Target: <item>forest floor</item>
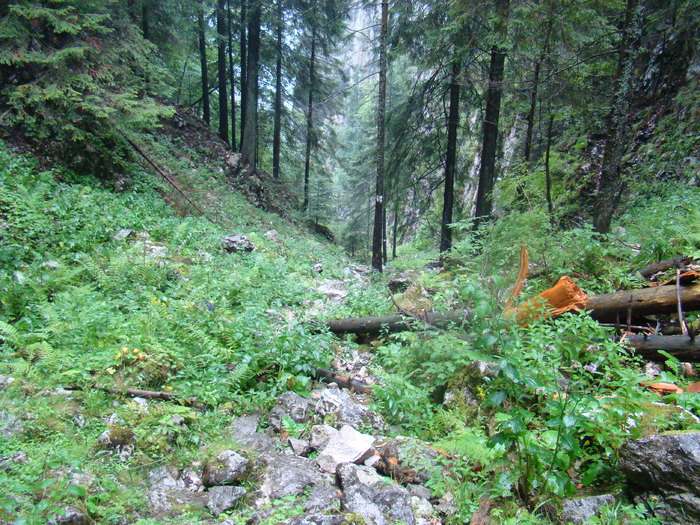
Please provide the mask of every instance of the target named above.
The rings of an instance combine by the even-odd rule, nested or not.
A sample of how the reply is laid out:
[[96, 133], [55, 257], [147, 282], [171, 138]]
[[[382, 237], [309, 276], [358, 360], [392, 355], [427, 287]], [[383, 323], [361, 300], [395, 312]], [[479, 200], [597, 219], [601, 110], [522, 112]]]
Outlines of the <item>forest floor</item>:
[[[456, 257], [442, 268], [426, 268], [420, 249], [389, 265], [388, 277], [375, 274], [349, 260], [339, 248], [293, 219], [291, 196], [265, 174], [250, 182], [235, 177], [237, 159], [197, 120], [180, 112], [139, 146], [207, 216], [202, 216], [142, 158], [133, 165], [120, 192], [110, 182], [67, 173], [0, 145], [0, 339], [0, 484], [0, 523], [138, 523], [319, 524], [364, 523], [690, 523], [699, 511], [697, 485], [699, 393], [661, 395], [646, 388], [649, 381], [673, 383], [687, 391], [698, 378], [671, 355], [650, 366], [611, 337], [612, 330], [577, 312], [520, 327], [501, 314], [516, 271], [491, 276], [463, 267]], [[366, 336], [336, 336], [320, 328], [326, 319], [396, 314], [395, 302], [406, 311], [469, 309], [475, 315], [469, 325]], [[372, 385], [369, 395], [312, 380], [320, 367]], [[552, 284], [542, 282], [522, 292], [528, 298]], [[389, 276], [402, 282], [391, 297], [386, 286]], [[132, 397], [127, 389], [148, 391]]]

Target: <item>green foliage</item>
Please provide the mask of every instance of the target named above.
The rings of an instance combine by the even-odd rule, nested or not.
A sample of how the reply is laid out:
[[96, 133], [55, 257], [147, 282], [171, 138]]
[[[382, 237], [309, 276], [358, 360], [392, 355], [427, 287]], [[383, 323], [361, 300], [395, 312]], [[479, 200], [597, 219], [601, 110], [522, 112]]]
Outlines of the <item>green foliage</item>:
[[628, 242], [636, 243], [640, 248], [638, 258], [641, 267], [647, 262], [674, 257], [680, 254], [692, 257], [700, 256], [700, 234], [697, 227], [700, 216], [700, 211], [694, 203], [700, 198], [700, 188], [688, 186], [684, 184], [669, 184], [653, 193], [646, 195], [644, 199], [633, 206], [623, 218], [622, 225], [626, 230]]
[[121, 3], [111, 0], [107, 2], [62, 0], [45, 3], [24, 0], [10, 4], [8, 14], [0, 20], [0, 66], [5, 72], [0, 78], [0, 89], [9, 107], [2, 114], [3, 125], [20, 126], [27, 136], [48, 146], [48, 150], [60, 155], [71, 165], [85, 172], [95, 172], [96, 164], [106, 173], [124, 169], [126, 154], [124, 142], [119, 134], [120, 130], [154, 128], [160, 117], [172, 114], [172, 110], [159, 104], [145, 93], [167, 94], [168, 79], [166, 71], [160, 67], [152, 46], [146, 42], [122, 10]]
[[[74, 502], [98, 522], [113, 523], [117, 516], [133, 516], [144, 506], [143, 497], [123, 488], [137, 485], [156, 461], [164, 459], [185, 465], [196, 459], [199, 445], [219, 439], [232, 413], [266, 408], [277, 395], [290, 389], [309, 391], [311, 373], [319, 366], [330, 366], [332, 336], [312, 333], [310, 325], [301, 322], [304, 309], [319, 297], [313, 264], [321, 260], [327, 277], [341, 279], [344, 262], [339, 252], [278, 218], [256, 210], [239, 197], [224, 191], [226, 184], [205, 167], [188, 173], [186, 182], [205, 194], [217, 193], [226, 230], [201, 218], [178, 218], [159, 196], [159, 184], [143, 173], [135, 173], [132, 191], [113, 194], [96, 179], [83, 177], [78, 184], [61, 183], [54, 172], [38, 173], [34, 163], [0, 146], [0, 257], [3, 262], [0, 271], [0, 373], [17, 378], [16, 387], [1, 392], [3, 408], [22, 418], [26, 411], [33, 413], [20, 438], [0, 445], [2, 457], [23, 449], [31, 460], [24, 468], [0, 476], [10, 495], [2, 500], [1, 520], [9, 514], [43, 522], [59, 502]], [[115, 400], [113, 395], [85, 390], [65, 400], [62, 396], [41, 397], [36, 392], [68, 385], [88, 386], [96, 383], [102, 387], [162, 390], [208, 403], [213, 410], [198, 414], [176, 404], [150, 402], [148, 412], [127, 399]], [[126, 465], [106, 454], [90, 455], [98, 436], [108, 428], [102, 417], [112, 413], [136, 434], [136, 452]], [[57, 475], [41, 470], [42, 458], [55, 453], [61, 465], [78, 457], [100, 480], [85, 486], [86, 497], [65, 492], [74, 490], [56, 481], [39, 490], [35, 485]], [[223, 234], [244, 230], [258, 247], [252, 254], [225, 254], [220, 245]], [[175, 167], [183, 160], [174, 158], [167, 144], [152, 145], [160, 163]], [[278, 230], [280, 242], [268, 241], [263, 233], [272, 227]], [[134, 232], [119, 241], [112, 235], [124, 227]], [[73, 174], [63, 173], [61, 179], [73, 179]], [[78, 415], [86, 424], [77, 427]]]

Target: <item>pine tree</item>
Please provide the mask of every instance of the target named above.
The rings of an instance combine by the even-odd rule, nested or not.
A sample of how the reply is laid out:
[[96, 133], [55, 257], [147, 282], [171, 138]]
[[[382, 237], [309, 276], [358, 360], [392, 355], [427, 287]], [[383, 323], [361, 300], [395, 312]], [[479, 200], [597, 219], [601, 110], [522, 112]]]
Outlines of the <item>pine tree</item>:
[[387, 65], [387, 43], [388, 21], [388, 2], [383, 0], [381, 6], [381, 25], [379, 47], [379, 88], [377, 114], [377, 143], [375, 197], [372, 250], [372, 266], [376, 271], [383, 272], [383, 235], [384, 213], [383, 209], [384, 189], [384, 164], [385, 130], [386, 83]]
[[216, 13], [217, 41], [218, 91], [219, 109], [219, 136], [224, 142], [229, 143], [228, 126], [228, 102], [227, 79], [226, 51], [227, 39], [226, 0], [218, 0]]
[[248, 165], [248, 170], [250, 174], [256, 170], [257, 156], [257, 128], [258, 94], [258, 79], [260, 63], [261, 4], [261, 0], [251, 0], [247, 34], [248, 39], [246, 77], [246, 92], [244, 108], [245, 120], [242, 136], [241, 151], [244, 163]]
[[[477, 191], [474, 229], [478, 228], [483, 222], [491, 217], [493, 206], [493, 190], [496, 180], [496, 159], [499, 121], [501, 100], [503, 88], [504, 71], [506, 52], [501, 42], [497, 42], [492, 45], [488, 81], [488, 86], [485, 99], [485, 110], [483, 122], [483, 135], [481, 155], [481, 164], [479, 172], [479, 182]], [[505, 39], [506, 29], [506, 21], [509, 5], [509, 0], [495, 0], [495, 6], [497, 17], [495, 31], [498, 36]]]
[[200, 6], [198, 10], [198, 33], [201, 75], [201, 82], [203, 117], [206, 123], [210, 124], [211, 117], [210, 116], [208, 68], [207, 57], [206, 36], [206, 28], [203, 3], [203, 0], [200, 0]]

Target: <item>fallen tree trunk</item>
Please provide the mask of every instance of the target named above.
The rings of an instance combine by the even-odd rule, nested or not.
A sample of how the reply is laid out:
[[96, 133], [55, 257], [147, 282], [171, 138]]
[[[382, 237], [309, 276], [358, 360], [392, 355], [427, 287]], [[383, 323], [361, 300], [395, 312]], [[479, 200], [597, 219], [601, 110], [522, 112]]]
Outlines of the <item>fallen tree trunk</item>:
[[[674, 313], [678, 310], [678, 286], [668, 285], [592, 296], [589, 297], [584, 308], [591, 311], [592, 317], [597, 320], [614, 322], [626, 319], [630, 312], [632, 318], [644, 315]], [[325, 320], [326, 327], [335, 334], [376, 334], [384, 330], [391, 333], [409, 330], [416, 325], [416, 321], [399, 315], [392, 316]], [[466, 310], [441, 313], [437, 312], [428, 313], [420, 320], [435, 327], [444, 328], [452, 324], [462, 325], [468, 323], [472, 317]], [[683, 312], [700, 310], [700, 282], [679, 287]]]
[[659, 350], [663, 350], [683, 362], [700, 362], [700, 344], [697, 339], [692, 339], [687, 336], [659, 336], [627, 335], [624, 339], [634, 351], [637, 354], [649, 359], [658, 360], [662, 360], [666, 359], [664, 355], [659, 354]]
[[674, 258], [661, 261], [647, 266], [639, 271], [639, 273], [644, 279], [648, 280], [656, 273], [667, 270], [671, 268], [684, 266], [693, 261], [692, 257], [679, 256]]
[[[678, 309], [678, 287], [674, 285], [653, 287], [593, 296], [588, 297], [586, 309], [591, 310], [591, 315], [594, 319], [604, 321], [616, 321], [618, 317], [622, 320], [626, 319], [630, 311], [632, 318], [645, 315], [675, 313]], [[680, 287], [680, 295], [683, 311], [692, 311], [700, 309], [700, 283], [693, 283], [689, 285]]]
[[[384, 331], [392, 333], [409, 330], [417, 324], [416, 319], [412, 319], [399, 315], [391, 316], [336, 319], [325, 320], [325, 324], [332, 333], [339, 334], [359, 334], [363, 333], [374, 334]], [[444, 328], [454, 324], [461, 325], [468, 322], [471, 318], [471, 314], [464, 310], [447, 312], [431, 312], [424, 315], [420, 320], [430, 325], [440, 328]]]

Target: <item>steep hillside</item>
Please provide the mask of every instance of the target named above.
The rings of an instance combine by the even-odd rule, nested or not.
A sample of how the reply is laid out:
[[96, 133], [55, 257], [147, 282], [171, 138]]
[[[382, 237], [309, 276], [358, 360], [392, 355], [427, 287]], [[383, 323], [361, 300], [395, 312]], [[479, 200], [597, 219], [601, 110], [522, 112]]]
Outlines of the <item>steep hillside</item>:
[[[142, 516], [143, 499], [136, 487], [152, 461], [186, 464], [201, 445], [216, 446], [233, 414], [264, 409], [283, 391], [308, 389], [316, 367], [328, 367], [338, 349], [329, 335], [313, 333], [304, 322], [315, 313], [362, 314], [364, 294], [369, 294], [369, 281], [355, 272], [338, 249], [300, 227], [256, 207], [231, 188], [226, 156], [217, 157], [216, 141], [208, 133], [194, 141], [192, 128], [176, 135], [171, 124], [140, 147], [207, 215], [203, 216], [144, 162], [125, 175], [122, 191], [114, 192], [107, 182], [57, 169], [40, 172], [31, 156], [20, 156], [3, 144], [0, 153], [0, 318], [3, 436], [0, 458], [22, 451], [27, 460], [0, 472], [6, 489], [0, 507], [4, 517], [21, 516], [37, 524], [58, 511], [63, 501], [74, 500], [98, 522], [110, 523]], [[132, 388], [167, 392], [179, 399], [196, 398], [196, 404], [211, 409], [199, 412], [176, 403], [153, 403], [151, 411], [142, 411], [130, 399], [90, 390], [94, 386], [120, 390]], [[114, 428], [127, 428], [136, 435], [138, 452], [127, 461], [104, 460], [97, 444], [100, 433]], [[357, 299], [344, 306], [327, 303], [326, 293], [317, 289], [327, 279], [364, 284], [348, 293]], [[223, 237], [236, 234], [244, 235], [234, 254], [224, 250]], [[68, 470], [87, 477], [73, 485]], [[174, 425], [174, 419], [185, 417], [187, 426]], [[66, 392], [62, 387], [81, 387], [83, 392]]]

